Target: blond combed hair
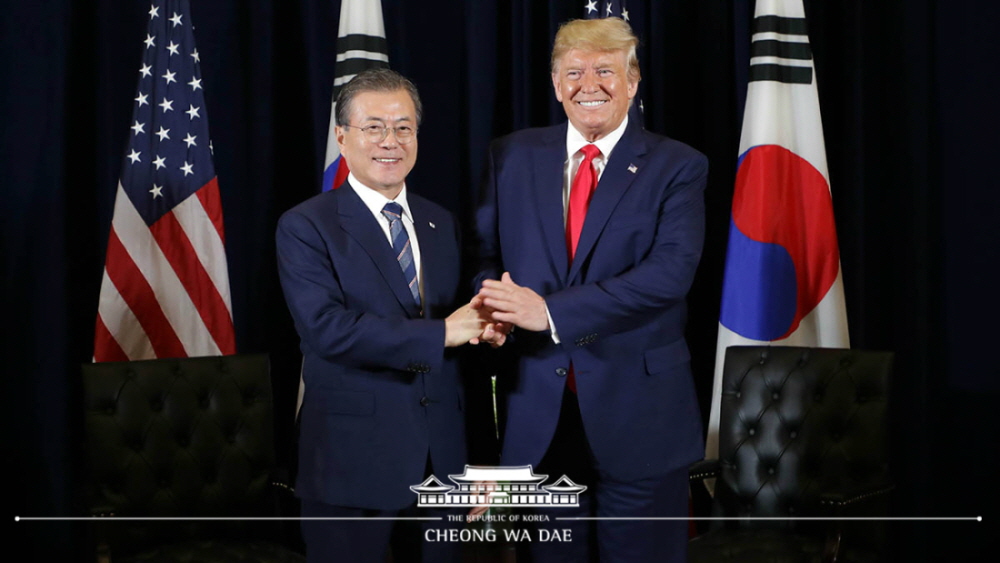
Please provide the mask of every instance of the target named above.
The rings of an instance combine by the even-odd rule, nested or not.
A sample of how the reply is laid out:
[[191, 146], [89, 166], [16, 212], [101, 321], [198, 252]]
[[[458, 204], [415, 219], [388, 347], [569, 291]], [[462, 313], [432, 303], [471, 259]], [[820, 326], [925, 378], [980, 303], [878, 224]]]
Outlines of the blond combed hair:
[[627, 22], [616, 17], [587, 20], [571, 20], [561, 25], [555, 37], [551, 61], [551, 71], [556, 74], [560, 59], [572, 49], [588, 51], [613, 52], [623, 51], [627, 52], [627, 71], [629, 79], [638, 82], [641, 78], [636, 50], [638, 43], [638, 39]]

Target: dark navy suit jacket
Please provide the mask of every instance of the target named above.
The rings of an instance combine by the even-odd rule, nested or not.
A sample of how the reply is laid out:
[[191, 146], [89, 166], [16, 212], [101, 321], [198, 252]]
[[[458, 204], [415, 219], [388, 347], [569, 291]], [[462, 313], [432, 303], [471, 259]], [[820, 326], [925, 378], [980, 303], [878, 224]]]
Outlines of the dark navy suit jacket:
[[462, 473], [466, 457], [461, 388], [455, 350], [444, 348], [445, 327], [442, 319], [454, 310], [460, 274], [460, 254], [456, 222], [448, 211], [411, 192], [407, 196], [421, 250], [425, 314], [421, 316], [388, 241], [375, 219], [354, 191], [346, 187], [310, 198], [282, 215], [277, 227], [277, 251], [282, 288], [301, 340], [305, 392], [300, 414], [299, 470], [295, 492], [302, 498], [342, 506], [391, 510], [403, 508], [417, 500], [409, 486], [423, 482], [429, 453], [437, 476]]
[[494, 142], [482, 201], [476, 217], [482, 264], [479, 280], [509, 271], [515, 283], [529, 287], [545, 298], [561, 343], [553, 344], [550, 334], [516, 330], [510, 350], [517, 355], [508, 386], [506, 427], [501, 460], [504, 465], [539, 464], [557, 426], [567, 369], [572, 361], [576, 376], [579, 405], [587, 437], [599, 467], [617, 479], [626, 480], [665, 474], [703, 457], [701, 421], [684, 336], [686, 317], [685, 300], [699, 262], [704, 236], [704, 190], [707, 174], [707, 158], [688, 146], [630, 124], [610, 156], [589, 207], [573, 264], [568, 264], [562, 195], [567, 125], [520, 131]]

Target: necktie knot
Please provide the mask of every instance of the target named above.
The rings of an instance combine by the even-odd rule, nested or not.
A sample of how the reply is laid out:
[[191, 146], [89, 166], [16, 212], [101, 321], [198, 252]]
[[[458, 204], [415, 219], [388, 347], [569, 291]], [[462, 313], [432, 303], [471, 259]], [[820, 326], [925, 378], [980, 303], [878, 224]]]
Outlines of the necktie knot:
[[391, 201], [386, 203], [381, 212], [390, 222], [395, 221], [400, 219], [402, 214], [402, 206], [395, 202]]
[[600, 150], [596, 145], [592, 144], [588, 144], [583, 147], [579, 150], [584, 154], [584, 158], [583, 163], [590, 161], [601, 154]]

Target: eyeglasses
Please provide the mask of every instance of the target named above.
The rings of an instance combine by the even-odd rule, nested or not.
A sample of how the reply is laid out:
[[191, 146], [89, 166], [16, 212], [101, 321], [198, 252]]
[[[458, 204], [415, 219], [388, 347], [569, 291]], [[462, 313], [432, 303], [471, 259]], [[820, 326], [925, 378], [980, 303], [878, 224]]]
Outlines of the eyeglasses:
[[378, 124], [372, 124], [361, 127], [346, 125], [342, 127], [358, 129], [362, 132], [368, 142], [375, 143], [381, 143], [387, 136], [391, 130], [399, 144], [407, 144], [415, 138], [417, 129], [409, 125], [402, 125], [395, 127], [388, 127]]

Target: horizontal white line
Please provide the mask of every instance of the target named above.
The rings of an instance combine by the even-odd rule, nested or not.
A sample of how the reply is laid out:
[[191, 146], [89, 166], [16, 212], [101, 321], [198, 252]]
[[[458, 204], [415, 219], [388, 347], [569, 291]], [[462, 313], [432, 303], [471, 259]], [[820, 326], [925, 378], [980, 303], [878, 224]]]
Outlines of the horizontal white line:
[[752, 35], [752, 41], [765, 40], [776, 40], [785, 42], [809, 44], [808, 36], [804, 34], [783, 34], [775, 32], [759, 32]]
[[388, 54], [374, 51], [354, 50], [348, 50], [336, 55], [336, 62], [342, 62], [349, 59], [358, 59], [388, 62]]
[[556, 520], [601, 520], [666, 521], [969, 521], [982, 522], [982, 516], [968, 517], [561, 517], [555, 516]]
[[783, 66], [806, 68], [813, 68], [812, 60], [789, 59], [773, 56], [757, 56], [755, 57], [751, 57], [750, 62], [751, 65], [762, 64], [777, 64]]
[[68, 517], [26, 517], [14, 516], [15, 522], [26, 521], [93, 521], [97, 520], [104, 521], [328, 521], [351, 520], [372, 520], [427, 521], [442, 520], [442, 517], [118, 517], [114, 516]]
[[[560, 517], [556, 516], [554, 520], [568, 520], [591, 521], [603, 520], [640, 521], [968, 521], [983, 522], [983, 516], [939, 517], [788, 517], [579, 517]], [[96, 520], [107, 521], [330, 521], [353, 520], [439, 521], [443, 517], [118, 517], [114, 516], [66, 517], [27, 517], [15, 516], [13, 521], [92, 521]]]

